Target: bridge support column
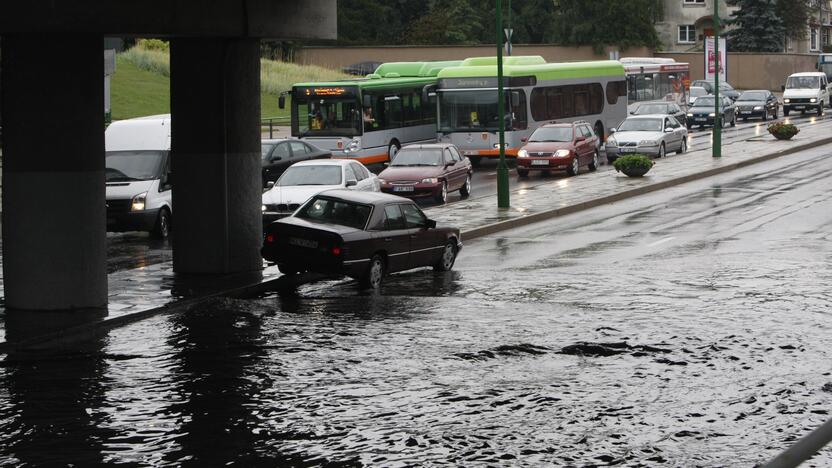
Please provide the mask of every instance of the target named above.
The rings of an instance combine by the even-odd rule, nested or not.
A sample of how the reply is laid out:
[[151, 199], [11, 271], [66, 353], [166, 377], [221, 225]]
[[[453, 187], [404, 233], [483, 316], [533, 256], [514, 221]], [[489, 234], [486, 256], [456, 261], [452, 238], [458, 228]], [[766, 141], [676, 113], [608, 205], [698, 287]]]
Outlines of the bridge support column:
[[5, 34], [2, 45], [2, 105], [3, 127], [2, 224], [3, 276], [5, 304], [8, 309], [39, 310], [56, 310], [105, 308], [107, 304], [105, 188], [104, 179], [104, 117], [102, 36], [94, 34], [38, 34]]
[[171, 60], [172, 162], [173, 184], [173, 263], [175, 272], [189, 274], [224, 274], [261, 270], [262, 262], [259, 251], [262, 241], [260, 134], [260, 79], [259, 40], [250, 38], [239, 39], [217, 38], [204, 39], [178, 38], [172, 41]]

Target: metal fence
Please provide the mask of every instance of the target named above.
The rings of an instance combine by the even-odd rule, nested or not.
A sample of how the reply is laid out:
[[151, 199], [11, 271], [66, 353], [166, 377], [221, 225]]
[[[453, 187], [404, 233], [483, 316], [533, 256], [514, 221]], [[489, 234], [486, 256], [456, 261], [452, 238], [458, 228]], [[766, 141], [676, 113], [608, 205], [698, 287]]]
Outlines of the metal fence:
[[261, 121], [261, 135], [265, 134], [266, 131], [268, 131], [269, 139], [274, 138], [274, 132], [276, 131], [276, 127], [287, 126], [291, 125], [291, 119], [287, 116], [281, 116], [279, 117], [273, 117], [263, 118]]

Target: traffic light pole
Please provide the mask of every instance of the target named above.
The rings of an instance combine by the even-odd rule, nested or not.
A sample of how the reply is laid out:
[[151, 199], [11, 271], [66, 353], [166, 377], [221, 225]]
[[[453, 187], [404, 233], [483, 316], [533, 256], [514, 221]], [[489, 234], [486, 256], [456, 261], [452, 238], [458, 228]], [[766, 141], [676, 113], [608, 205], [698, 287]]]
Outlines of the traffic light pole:
[[712, 150], [712, 157], [717, 158], [721, 157], [722, 118], [722, 107], [720, 102], [719, 77], [720, 69], [719, 32], [720, 23], [719, 14], [719, 0], [714, 0], [714, 12], [713, 16], [714, 36], [714, 62], [715, 66], [714, 73], [714, 97], [715, 105], [714, 124]]
[[502, 4], [501, 0], [496, 0], [496, 27], [497, 49], [497, 69], [498, 91], [498, 110], [499, 132], [499, 160], [497, 170], [498, 208], [509, 208], [510, 204], [509, 195], [509, 190], [508, 169], [505, 158], [505, 109], [503, 83], [503, 65], [502, 60], [503, 50], [503, 38], [504, 34], [502, 20]]

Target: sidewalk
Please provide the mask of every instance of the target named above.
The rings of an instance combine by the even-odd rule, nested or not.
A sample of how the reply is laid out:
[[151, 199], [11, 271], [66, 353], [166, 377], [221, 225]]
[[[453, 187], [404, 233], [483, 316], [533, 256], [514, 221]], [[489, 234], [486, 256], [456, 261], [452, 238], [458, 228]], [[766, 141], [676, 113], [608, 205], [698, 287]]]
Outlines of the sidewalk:
[[[462, 232], [463, 242], [520, 226], [571, 213], [718, 174], [737, 168], [832, 142], [832, 121], [825, 121], [801, 126], [801, 131], [792, 141], [778, 141], [766, 134], [747, 140], [724, 145], [722, 159], [712, 158], [710, 149], [675, 155], [659, 160], [644, 178], [629, 178], [614, 171], [587, 173], [585, 169], [576, 177], [544, 181], [537, 186], [511, 191], [511, 209], [497, 209], [497, 195], [484, 196], [426, 209], [428, 215], [440, 224], [458, 227]], [[220, 295], [256, 294], [282, 282], [281, 275], [274, 266], [266, 268], [260, 276], [214, 278], [210, 283], [183, 280], [174, 276], [171, 261], [138, 269], [119, 271], [109, 275], [109, 308], [107, 316], [78, 327], [86, 329], [88, 333], [97, 333], [152, 315], [190, 307], [209, 297]], [[0, 309], [0, 355], [6, 350], [4, 310]]]

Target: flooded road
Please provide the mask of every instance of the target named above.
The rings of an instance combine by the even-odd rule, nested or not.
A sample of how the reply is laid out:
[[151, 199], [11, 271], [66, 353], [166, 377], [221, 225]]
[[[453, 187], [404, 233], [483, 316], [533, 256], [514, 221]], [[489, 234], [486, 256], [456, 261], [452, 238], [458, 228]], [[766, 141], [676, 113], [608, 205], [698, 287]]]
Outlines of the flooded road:
[[[808, 151], [713, 178], [467, 243], [453, 272], [444, 275], [422, 270], [392, 276], [378, 295], [359, 292], [353, 282], [337, 280], [306, 285], [293, 292], [246, 300], [223, 299], [186, 314], [160, 316], [116, 330], [70, 354], [18, 353], [6, 356], [0, 368], [0, 463], [11, 465], [73, 464], [292, 466], [752, 466], [771, 458], [832, 414], [832, 155]], [[827, 448], [806, 466], [832, 466], [832, 448]]]

